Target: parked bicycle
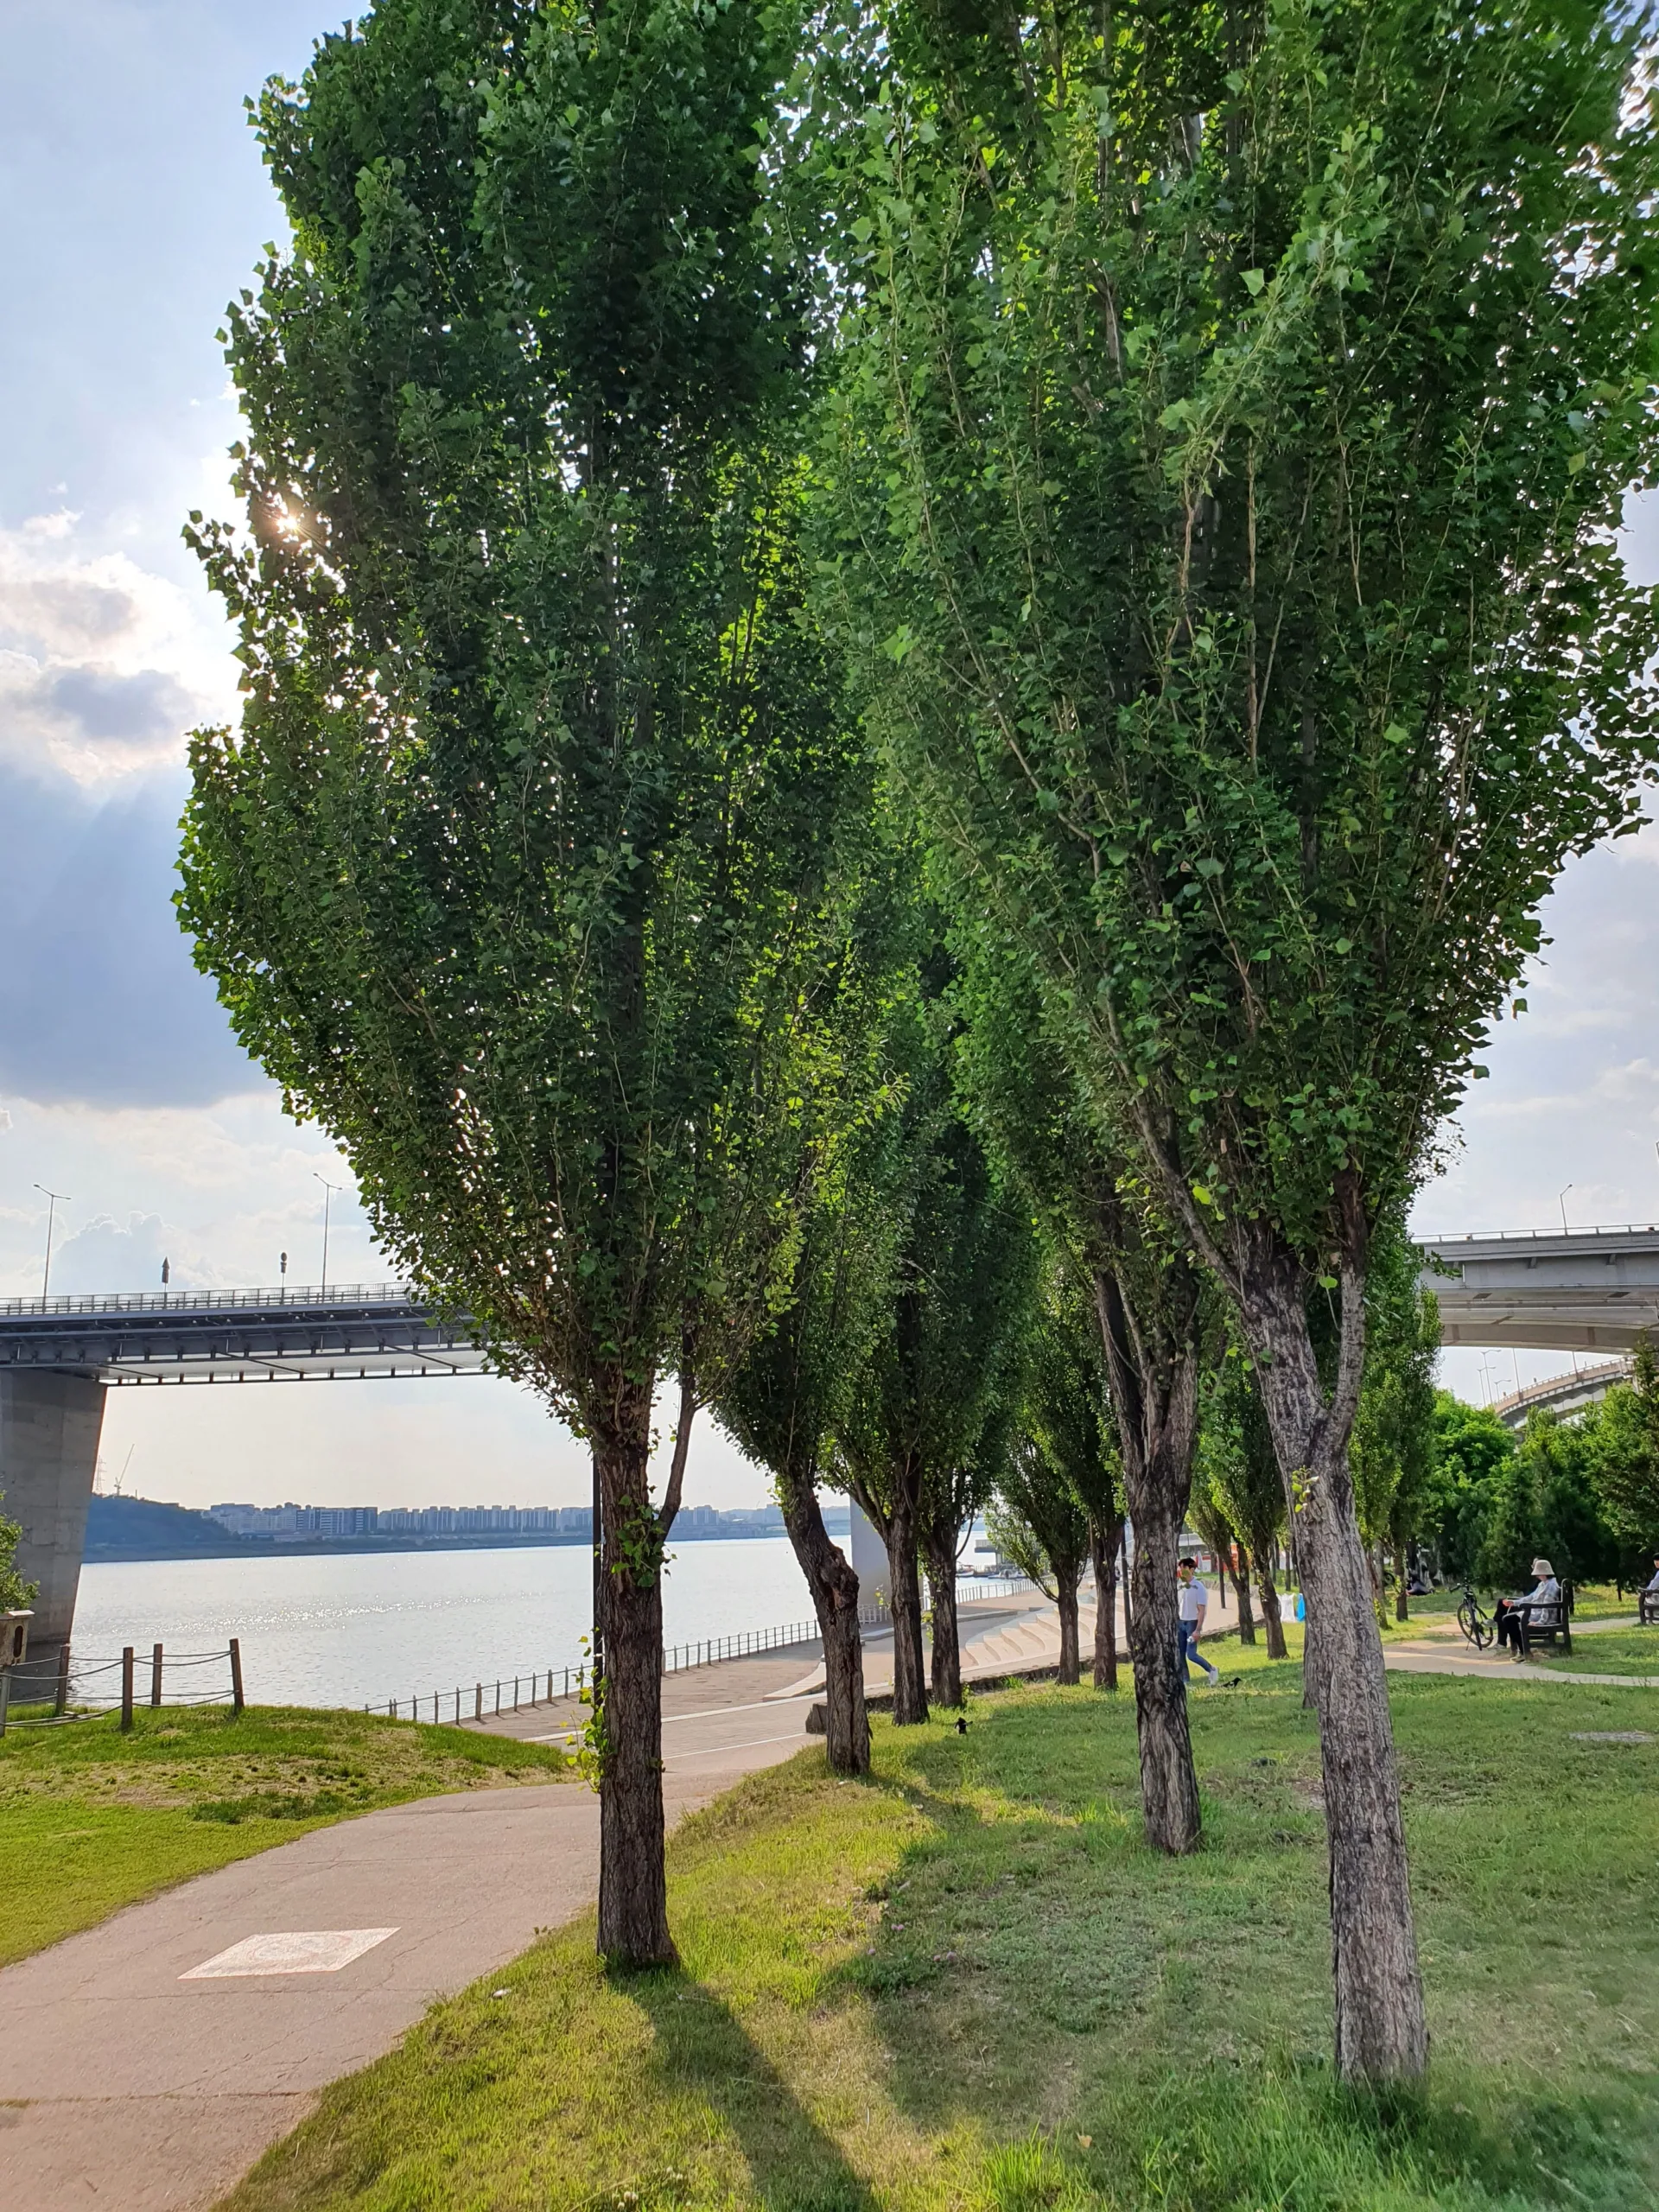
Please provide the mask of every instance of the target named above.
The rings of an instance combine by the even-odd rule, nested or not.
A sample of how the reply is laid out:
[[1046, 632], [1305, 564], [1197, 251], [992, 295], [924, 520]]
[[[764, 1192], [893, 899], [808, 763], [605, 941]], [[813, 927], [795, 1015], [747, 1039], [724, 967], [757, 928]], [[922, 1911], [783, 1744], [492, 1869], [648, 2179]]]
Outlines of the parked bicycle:
[[1458, 1624], [1464, 1637], [1478, 1650], [1483, 1650], [1496, 1639], [1496, 1620], [1482, 1608], [1472, 1588], [1465, 1585], [1457, 1612]]

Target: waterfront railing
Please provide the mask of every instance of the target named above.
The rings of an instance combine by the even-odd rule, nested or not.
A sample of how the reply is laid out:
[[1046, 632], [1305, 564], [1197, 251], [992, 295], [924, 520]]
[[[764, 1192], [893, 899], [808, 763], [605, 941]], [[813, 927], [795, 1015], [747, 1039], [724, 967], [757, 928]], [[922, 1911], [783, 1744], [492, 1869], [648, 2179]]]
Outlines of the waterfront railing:
[[[389, 1718], [455, 1725], [470, 1719], [476, 1722], [506, 1713], [582, 1698], [588, 1683], [588, 1667], [579, 1663], [576, 1667], [551, 1668], [461, 1687], [364, 1704], [364, 1713], [385, 1711]], [[665, 1646], [662, 1672], [666, 1675], [745, 1657], [760, 1656], [802, 1646], [822, 1645], [822, 1635], [816, 1619]], [[884, 1606], [860, 1609], [860, 1628], [887, 1624], [890, 1616]]]
[[[588, 1668], [579, 1666], [535, 1670], [486, 1681], [364, 1704], [363, 1711], [431, 1724], [477, 1722], [528, 1708], [581, 1700], [588, 1685]], [[816, 1619], [665, 1646], [663, 1669], [664, 1675], [798, 1647], [822, 1647], [822, 1633]], [[974, 1597], [1030, 1596], [1034, 1586], [1024, 1577], [965, 1580], [960, 1590]], [[860, 1629], [888, 1626], [892, 1617], [885, 1605], [860, 1609]]]

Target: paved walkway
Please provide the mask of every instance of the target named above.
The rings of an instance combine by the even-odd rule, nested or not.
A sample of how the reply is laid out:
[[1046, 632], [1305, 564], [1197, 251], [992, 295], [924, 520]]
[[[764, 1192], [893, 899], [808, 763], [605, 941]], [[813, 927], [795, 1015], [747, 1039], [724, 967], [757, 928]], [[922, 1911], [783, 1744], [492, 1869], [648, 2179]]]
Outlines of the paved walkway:
[[[1438, 1621], [1421, 1637], [1387, 1643], [1384, 1647], [1386, 1665], [1397, 1671], [1486, 1677], [1517, 1681], [1659, 1688], [1659, 1675], [1602, 1673], [1516, 1661], [1506, 1653], [1499, 1656], [1495, 1648], [1478, 1654], [1465, 1641], [1455, 1622]], [[1633, 1616], [1575, 1624], [1573, 1632], [1575, 1640], [1609, 1631], [1630, 1629], [1638, 1625]], [[1659, 1637], [1655, 1639], [1656, 1656], [1659, 1657]]]
[[[386, 2051], [433, 2002], [518, 1955], [542, 1929], [569, 1920], [590, 1904], [597, 1888], [598, 1805], [590, 1790], [576, 1783], [499, 1789], [426, 1800], [349, 1821], [194, 1880], [0, 1972], [0, 2205], [21, 2212], [61, 2212], [100, 2202], [124, 2212], [194, 2212], [213, 2202], [271, 2143], [299, 2122], [325, 2084]], [[671, 1677], [665, 1686], [665, 1793], [671, 1821], [804, 1745], [806, 1705], [767, 1702], [765, 1690], [804, 1665], [800, 1649]], [[337, 1970], [188, 1980], [180, 1978], [251, 1937], [298, 1931], [391, 1931]], [[501, 1718], [516, 1733], [550, 1732], [545, 1707]]]

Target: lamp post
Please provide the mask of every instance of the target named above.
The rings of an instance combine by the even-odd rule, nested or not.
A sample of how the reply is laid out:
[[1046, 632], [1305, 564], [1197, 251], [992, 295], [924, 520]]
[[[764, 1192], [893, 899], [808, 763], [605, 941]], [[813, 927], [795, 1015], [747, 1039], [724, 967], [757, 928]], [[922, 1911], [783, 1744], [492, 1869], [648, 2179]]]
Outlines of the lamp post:
[[1563, 1230], [1567, 1234], [1568, 1225], [1564, 1201], [1566, 1195], [1575, 1186], [1569, 1182], [1558, 1195], [1558, 1202], [1560, 1211]]
[[313, 1171], [315, 1178], [321, 1183], [325, 1190], [325, 1214], [322, 1250], [321, 1279], [321, 1290], [326, 1294], [330, 1209], [332, 1195], [346, 1186], [333, 1185], [317, 1171]]
[[55, 1204], [59, 1202], [71, 1203], [69, 1194], [58, 1193], [36, 1182], [33, 1186], [48, 1197], [48, 1224], [42, 1281], [42, 1310], [44, 1311], [49, 1283], [49, 1272], [54, 1222]]

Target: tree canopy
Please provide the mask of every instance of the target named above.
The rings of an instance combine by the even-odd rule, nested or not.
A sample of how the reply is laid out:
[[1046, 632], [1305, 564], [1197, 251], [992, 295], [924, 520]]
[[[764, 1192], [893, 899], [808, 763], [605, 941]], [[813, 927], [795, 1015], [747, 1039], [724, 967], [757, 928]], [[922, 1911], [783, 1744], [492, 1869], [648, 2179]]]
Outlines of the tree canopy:
[[[871, 790], [835, 665], [806, 608], [800, 411], [809, 396], [798, 288], [768, 226], [758, 160], [794, 55], [787, 12], [638, 0], [599, 13], [494, 0], [385, 0], [361, 25], [322, 40], [302, 85], [268, 87], [257, 123], [294, 237], [231, 312], [227, 353], [249, 429], [235, 455], [247, 531], [195, 521], [194, 539], [240, 633], [242, 727], [195, 737], [179, 906], [244, 1044], [347, 1152], [378, 1238], [421, 1287], [478, 1319], [497, 1365], [529, 1381], [593, 1445], [603, 1512], [601, 1947], [620, 1958], [666, 1958], [658, 1732], [662, 1541], [676, 1507], [690, 1419], [784, 1291], [823, 1134], [855, 1107], [831, 1012], [863, 955], [854, 912]], [[665, 1370], [681, 1382], [676, 1462], [659, 1510], [648, 1488], [653, 1395]]]

